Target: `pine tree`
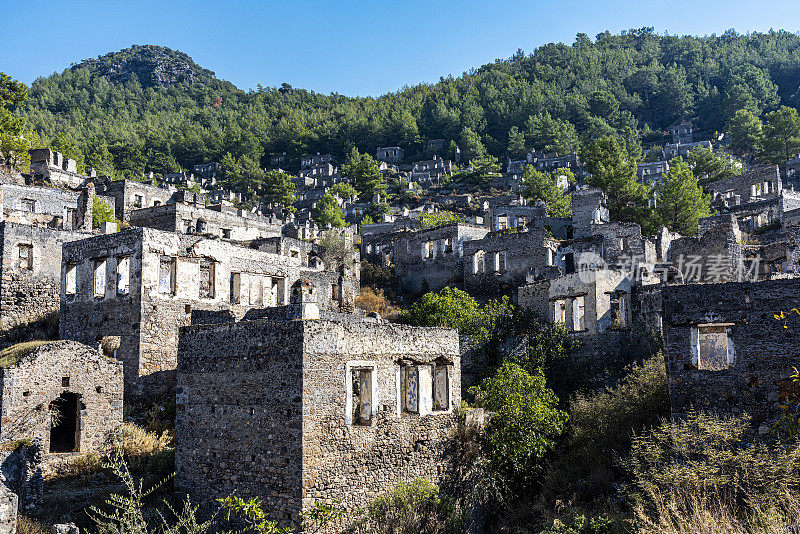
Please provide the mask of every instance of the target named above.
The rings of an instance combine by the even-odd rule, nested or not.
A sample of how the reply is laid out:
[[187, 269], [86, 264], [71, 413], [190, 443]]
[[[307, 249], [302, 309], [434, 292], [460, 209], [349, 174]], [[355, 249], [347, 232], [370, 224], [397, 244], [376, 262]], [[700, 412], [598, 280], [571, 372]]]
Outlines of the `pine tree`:
[[670, 161], [670, 169], [658, 190], [657, 205], [656, 212], [661, 223], [672, 231], [685, 235], [695, 235], [698, 231], [698, 218], [710, 216], [709, 197], [703, 193], [702, 189], [688, 164], [679, 158]]

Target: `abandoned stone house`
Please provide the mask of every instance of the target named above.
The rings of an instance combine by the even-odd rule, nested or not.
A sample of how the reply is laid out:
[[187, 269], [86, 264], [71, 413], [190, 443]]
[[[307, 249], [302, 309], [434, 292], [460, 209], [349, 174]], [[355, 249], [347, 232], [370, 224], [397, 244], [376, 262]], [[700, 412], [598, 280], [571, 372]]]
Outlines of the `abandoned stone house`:
[[550, 238], [545, 230], [524, 227], [519, 231], [508, 234], [501, 232], [488, 234], [481, 239], [464, 242], [463, 281], [464, 289], [474, 296], [484, 299], [496, 298], [504, 294], [512, 295], [518, 287], [525, 284], [527, 280], [550, 276], [558, 276], [562, 272], [557, 268], [559, 244], [557, 240]]
[[173, 199], [174, 191], [149, 184], [126, 179], [112, 181], [105, 177], [94, 180], [97, 193], [114, 199], [115, 217], [121, 221], [130, 221], [131, 213], [135, 210], [156, 206], [165, 205]]
[[576, 154], [569, 154], [561, 156], [554, 154], [545, 154], [534, 151], [529, 152], [526, 156], [526, 163], [532, 165], [539, 171], [544, 172], [550, 172], [562, 168], [567, 169], [574, 173], [578, 177], [583, 175], [583, 168]]
[[123, 412], [123, 364], [86, 345], [72, 341], [44, 342], [31, 349], [17, 361], [0, 369], [1, 397], [0, 441], [30, 438], [41, 440], [44, 452], [53, 453], [87, 452], [101, 450], [108, 436], [122, 424]]
[[333, 178], [338, 177], [338, 168], [331, 163], [327, 162], [328, 163], [321, 163], [306, 167], [304, 167], [299, 171], [298, 176], [301, 180], [309, 180], [313, 181], [313, 186], [316, 187], [323, 185], [332, 185], [334, 182]]
[[48, 188], [2, 184], [0, 190], [2, 202], [0, 228], [0, 333], [6, 333], [18, 326], [27, 324], [57, 312], [59, 306], [60, 268], [63, 243], [85, 238], [91, 234], [93, 189], [91, 185], [81, 193]]
[[384, 222], [360, 225], [361, 242], [360, 247], [362, 261], [372, 263], [384, 267], [388, 267], [394, 263], [393, 253], [394, 249], [393, 242], [402, 236], [419, 228], [420, 220], [406, 217], [402, 217], [390, 222]]
[[402, 148], [394, 146], [396, 147], [378, 147], [376, 154], [376, 160], [389, 163], [399, 163], [403, 161], [404, 155], [404, 151]]
[[677, 416], [694, 409], [733, 414], [747, 413], [752, 416], [752, 432], [768, 430], [780, 414], [780, 405], [798, 399], [798, 391], [790, 376], [800, 364], [800, 317], [792, 314], [784, 321], [773, 316], [794, 307], [800, 298], [800, 278], [780, 279], [738, 283], [668, 285], [662, 289], [664, 317], [664, 346], [672, 413]]
[[637, 163], [637, 181], [654, 186], [662, 182], [665, 176], [669, 171], [669, 161], [658, 161], [654, 162]]
[[357, 264], [352, 267], [332, 265], [326, 266], [319, 255], [299, 245], [284, 247], [280, 237], [254, 242], [252, 247], [239, 245], [217, 238], [164, 232], [148, 228], [130, 228], [118, 233], [93, 237], [64, 245], [61, 275], [60, 337], [90, 344], [109, 339], [119, 345], [116, 354], [125, 364], [126, 393], [141, 394], [151, 385], [171, 384], [175, 369], [179, 327], [191, 324], [194, 315], [206, 311], [228, 312], [240, 318], [249, 309], [286, 304], [291, 285], [301, 277], [311, 280], [323, 309], [350, 310], [358, 290]]
[[66, 158], [60, 153], [51, 150], [46, 148], [29, 150], [31, 162], [31, 176], [35, 184], [49, 183], [55, 186], [77, 189], [85, 185], [89, 177], [78, 173], [76, 160]]
[[395, 240], [393, 244], [394, 270], [396, 278], [401, 284], [400, 290], [407, 295], [415, 295], [430, 291], [436, 291], [448, 285], [460, 285], [462, 281], [465, 242], [483, 238], [490, 231], [486, 227], [461, 223], [455, 223], [408, 234]]
[[693, 130], [693, 126], [691, 122], [687, 120], [680, 120], [672, 124], [669, 128], [669, 130], [672, 136], [673, 143], [678, 144], [685, 144], [694, 142]]
[[191, 326], [182, 329], [178, 356], [175, 485], [203, 503], [232, 494], [244, 497], [258, 496], [281, 524], [297, 524], [300, 512], [318, 502], [332, 502], [353, 511], [397, 484], [423, 477], [447, 487], [461, 389], [459, 339], [455, 330], [402, 326], [360, 316], [322, 312], [318, 319], [287, 320], [287, 311], [276, 309], [262, 317], [235, 323]]
[[663, 152], [663, 159], [668, 161], [674, 159], [672, 158], [681, 157], [686, 158], [691, 151], [697, 148], [702, 148], [713, 152], [713, 146], [711, 141], [705, 140], [703, 141], [697, 141], [685, 143], [673, 143], [665, 145]]
[[435, 156], [430, 160], [413, 162], [411, 171], [409, 175], [409, 181], [425, 184], [437, 185], [441, 184], [442, 178], [446, 175], [452, 174], [452, 162], [449, 160], [443, 160], [440, 156]]
[[308, 169], [318, 165], [333, 164], [335, 160], [334, 156], [330, 154], [322, 154], [318, 153], [315, 155], [310, 155], [302, 156], [300, 160], [301, 169]]
[[134, 226], [142, 226], [169, 232], [174, 232], [186, 234], [215, 236], [236, 241], [246, 241], [269, 237], [278, 237], [281, 233], [283, 221], [270, 219], [242, 210], [217, 205], [206, 207], [180, 202], [171, 202], [166, 204], [134, 210], [130, 215], [129, 222]]

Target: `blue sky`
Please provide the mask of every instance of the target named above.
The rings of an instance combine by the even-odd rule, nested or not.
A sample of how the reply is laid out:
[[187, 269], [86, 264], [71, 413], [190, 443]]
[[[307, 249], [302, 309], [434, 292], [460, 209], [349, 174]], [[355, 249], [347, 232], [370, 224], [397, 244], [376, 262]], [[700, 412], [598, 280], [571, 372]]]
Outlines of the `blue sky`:
[[186, 52], [199, 64], [244, 89], [288, 83], [296, 87], [355, 96], [377, 95], [422, 82], [430, 82], [511, 55], [520, 47], [527, 52], [546, 42], [572, 42], [576, 33], [583, 32], [592, 37], [605, 30], [613, 32], [652, 25], [658, 33], [706, 35], [734, 28], [739, 32], [779, 30], [800, 31], [800, 2], [782, 1], [639, 1], [619, 0], [591, 1], [568, 0], [422, 1], [309, 1], [161, 1], [141, 0], [93, 2], [79, 1], [3, 1], [4, 36], [0, 45], [0, 70], [26, 83], [68, 67], [72, 63], [138, 44], [159, 44]]

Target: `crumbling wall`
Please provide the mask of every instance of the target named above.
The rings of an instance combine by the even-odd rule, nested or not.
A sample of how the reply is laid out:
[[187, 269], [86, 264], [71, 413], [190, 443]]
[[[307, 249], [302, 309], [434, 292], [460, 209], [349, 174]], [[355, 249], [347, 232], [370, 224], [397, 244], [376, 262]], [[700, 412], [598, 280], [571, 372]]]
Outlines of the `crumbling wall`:
[[395, 277], [400, 281], [402, 291], [409, 295], [414, 295], [427, 291], [436, 291], [448, 285], [461, 285], [463, 269], [463, 247], [465, 242], [482, 238], [489, 232], [488, 228], [458, 223], [413, 233], [394, 241]]
[[2, 271], [0, 275], [0, 331], [7, 332], [16, 326], [26, 324], [54, 313], [58, 313], [62, 248], [62, 244], [85, 238], [88, 234], [82, 232], [35, 227], [3, 221], [0, 225], [2, 264]]
[[31, 438], [41, 440], [43, 451], [50, 451], [51, 423], [47, 413], [52, 403], [64, 393], [76, 394], [80, 409], [77, 422], [76, 452], [100, 451], [108, 434], [122, 424], [123, 372], [121, 362], [107, 357], [97, 350], [73, 341], [57, 341], [39, 346], [26, 355], [18, 362], [0, 371], [2, 383], [2, 424], [0, 428], [0, 440]]
[[[29, 511], [43, 502], [43, 477], [42, 473], [43, 455], [43, 447], [40, 440], [34, 440], [29, 443], [22, 443], [14, 442], [5, 444], [9, 450], [0, 450], [0, 487], [14, 495], [13, 499], [3, 494], [0, 506], [4, 507], [12, 502], [18, 506], [19, 511]], [[16, 519], [16, 508], [13, 515]], [[4, 523], [4, 519], [0, 519]]]
[[[693, 409], [698, 409], [731, 414], [749, 413], [753, 418], [754, 428], [771, 425], [780, 413], [779, 405], [797, 395], [789, 376], [800, 363], [800, 323], [794, 314], [786, 322], [775, 319], [773, 315], [792, 307], [800, 298], [800, 279], [782, 279], [748, 283], [696, 284], [667, 286], [663, 288], [665, 354], [673, 414], [681, 414]], [[717, 370], [702, 369], [703, 353], [698, 353], [698, 329], [703, 325], [716, 325], [726, 333], [730, 355], [728, 364]]]
[[[176, 434], [176, 484], [205, 502], [234, 492], [244, 497], [260, 495], [271, 515], [285, 523], [297, 522], [300, 510], [319, 502], [337, 501], [348, 510], [354, 510], [400, 483], [423, 477], [447, 487], [453, 481], [449, 478], [453, 432], [457, 422], [456, 408], [460, 402], [460, 370], [459, 341], [456, 331], [383, 324], [372, 320], [325, 313], [321, 320], [287, 321], [250, 321], [183, 328], [179, 352]], [[400, 364], [429, 366], [435, 363], [448, 368], [448, 410], [409, 414], [400, 407]], [[370, 424], [358, 424], [349, 406], [349, 371], [365, 366], [373, 370]]]

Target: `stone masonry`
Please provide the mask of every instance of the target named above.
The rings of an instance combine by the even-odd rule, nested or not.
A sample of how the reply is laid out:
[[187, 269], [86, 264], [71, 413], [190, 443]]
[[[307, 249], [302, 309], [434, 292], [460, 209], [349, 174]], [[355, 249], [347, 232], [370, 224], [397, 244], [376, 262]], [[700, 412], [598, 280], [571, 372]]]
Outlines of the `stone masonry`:
[[60, 337], [92, 344], [111, 336], [119, 345], [117, 356], [125, 362], [126, 392], [133, 394], [143, 394], [150, 382], [157, 387], [168, 386], [174, 380], [179, 327], [189, 325], [194, 311], [230, 312], [240, 318], [249, 309], [287, 304], [290, 287], [301, 277], [311, 281], [321, 308], [339, 310], [352, 309], [358, 282], [353, 270], [325, 265], [299, 248], [291, 247], [287, 250], [272, 244], [272, 252], [242, 246], [217, 238], [169, 233], [147, 228], [130, 228], [118, 233], [99, 236], [65, 245], [63, 250], [60, 326]]
[[460, 403], [460, 363], [458, 334], [453, 330], [403, 326], [355, 316], [323, 312], [319, 320], [287, 320], [285, 311], [276, 308], [269, 319], [183, 328], [179, 347], [176, 431], [176, 486], [205, 502], [234, 493], [243, 497], [260, 496], [268, 514], [286, 524], [297, 523], [299, 512], [317, 502], [341, 501], [339, 505], [351, 511], [369, 502], [398, 483], [422, 477], [447, 486], [451, 455], [447, 453], [458, 420], [454, 410]]
[[[40, 439], [46, 452], [83, 452], [99, 450], [110, 432], [122, 424], [123, 371], [121, 362], [110, 358], [97, 350], [73, 341], [60, 341], [43, 344], [33, 349], [14, 364], [0, 370], [0, 381], [2, 385], [0, 432], [0, 441], [27, 438]], [[53, 425], [47, 411], [57, 413]]]
[[794, 367], [800, 367], [800, 317], [793, 314], [786, 321], [775, 319], [774, 315], [794, 307], [800, 299], [800, 279], [779, 279], [756, 282], [676, 285], [663, 287], [664, 333], [666, 362], [672, 411], [675, 416], [693, 409], [707, 410], [732, 414], [749, 413], [753, 418], [754, 430], [765, 424], [766, 429], [775, 421], [780, 412], [779, 405], [790, 399], [797, 400], [797, 388], [790, 378]]

